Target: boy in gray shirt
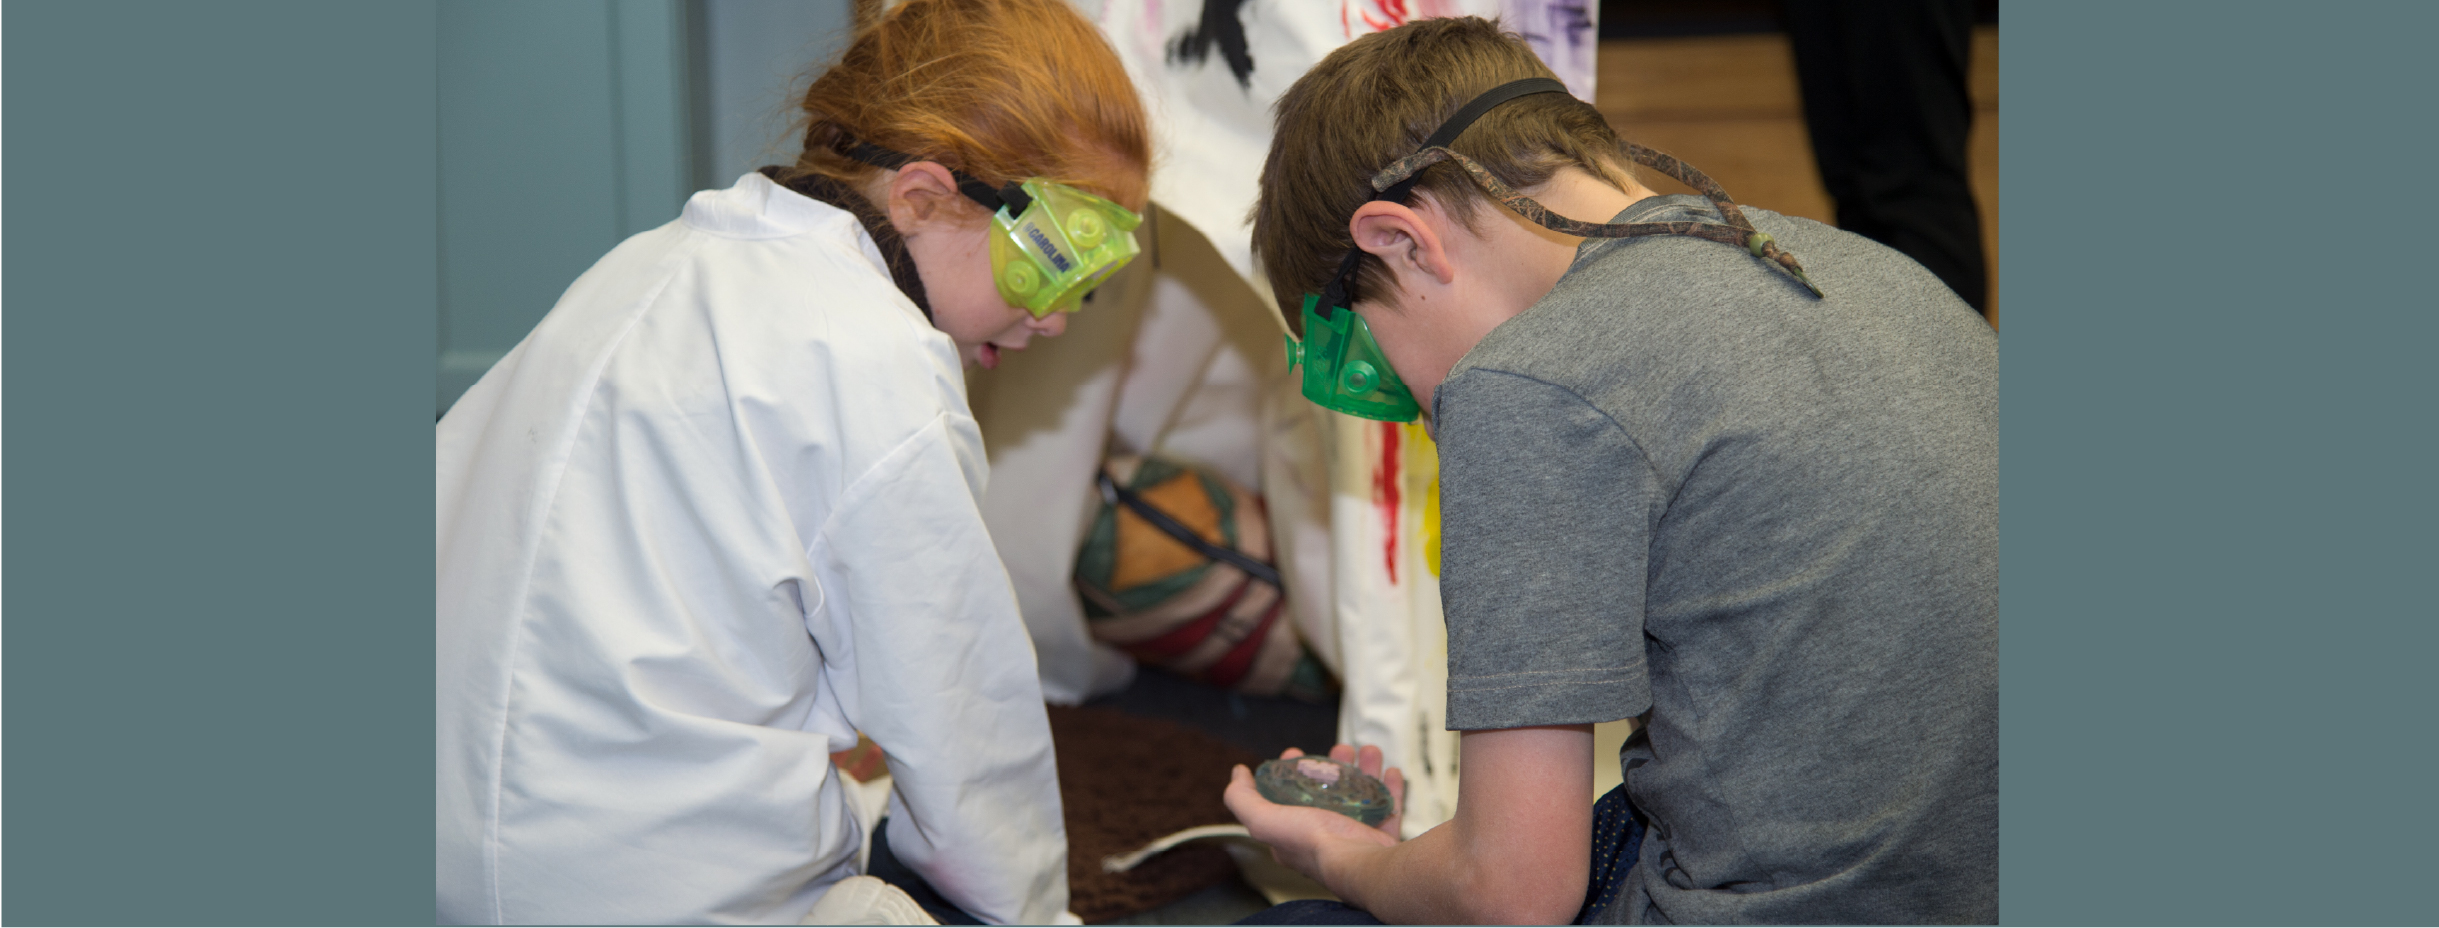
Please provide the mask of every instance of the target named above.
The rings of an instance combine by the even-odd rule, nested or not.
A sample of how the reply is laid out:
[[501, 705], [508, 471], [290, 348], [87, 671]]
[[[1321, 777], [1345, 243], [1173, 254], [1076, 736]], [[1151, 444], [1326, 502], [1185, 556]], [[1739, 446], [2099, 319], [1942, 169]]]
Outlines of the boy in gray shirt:
[[[1440, 448], [1450, 728], [1466, 731], [1456, 817], [1409, 842], [1317, 810], [1272, 805], [1240, 773], [1227, 800], [1256, 835], [1356, 907], [1388, 921], [1989, 923], [1997, 917], [1997, 451], [1995, 338], [1981, 319], [1919, 265], [1875, 243], [1816, 223], [1733, 206], [1697, 171], [1622, 144], [1589, 105], [1526, 79], [1549, 76], [1520, 41], [1477, 19], [1425, 20], [1349, 43], [1286, 94], [1255, 217], [1255, 249], [1286, 307], [1313, 292], [1301, 320], [1307, 396], [1358, 414], [1398, 418], [1398, 394], [1426, 397]], [[1644, 716], [1622, 756], [1626, 784], [1596, 807], [1590, 797], [1590, 724]], [[1713, 195], [1656, 197], [1622, 168], [1626, 152]], [[1376, 750], [1333, 752], [1383, 774]]]

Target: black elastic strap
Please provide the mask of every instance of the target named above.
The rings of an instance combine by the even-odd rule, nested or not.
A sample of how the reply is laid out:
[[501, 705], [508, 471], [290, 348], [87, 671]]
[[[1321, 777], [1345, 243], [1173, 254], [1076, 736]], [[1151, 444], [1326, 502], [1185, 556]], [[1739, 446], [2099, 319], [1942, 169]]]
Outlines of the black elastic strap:
[[[1418, 151], [1450, 145], [1472, 124], [1493, 108], [1519, 97], [1543, 93], [1572, 94], [1563, 83], [1552, 78], [1537, 77], [1521, 79], [1497, 86], [1477, 96], [1444, 121], [1426, 140]], [[1319, 313], [1325, 318], [1331, 317], [1336, 308], [1351, 305], [1353, 277], [1363, 251], [1353, 247], [1337, 273], [1324, 288]], [[1372, 200], [1384, 200], [1402, 204], [1419, 177], [1419, 173], [1373, 195]]]
[[[951, 172], [961, 193], [994, 213], [1005, 207], [1012, 216], [1020, 216], [1031, 206], [1032, 198], [1023, 191], [1021, 184], [1013, 182], [996, 188], [977, 178], [952, 168]], [[859, 141], [845, 153], [849, 158], [883, 168], [897, 169], [916, 160], [910, 156], [866, 142]]]
[[1361, 248], [1351, 248], [1337, 272], [1325, 288], [1317, 311], [1322, 319], [1331, 318], [1337, 308], [1350, 305], [1353, 276], [1361, 255], [1365, 253]]
[[[1519, 97], [1542, 93], [1570, 93], [1563, 83], [1555, 79], [1536, 77], [1509, 82], [1480, 94], [1445, 121], [1417, 150], [1451, 145], [1468, 127], [1493, 108]], [[1415, 178], [1411, 178], [1377, 194], [1374, 198], [1402, 203], [1413, 184]]]
[[869, 164], [890, 169], [896, 169], [914, 160], [909, 156], [865, 142], [858, 141], [847, 153], [848, 157]]
[[1236, 567], [1255, 579], [1265, 582], [1276, 588], [1283, 589], [1281, 576], [1276, 568], [1233, 548], [1213, 544], [1116, 482], [1105, 469], [1096, 473], [1096, 481], [1105, 499], [1124, 505], [1159, 530], [1211, 559], [1224, 562]]

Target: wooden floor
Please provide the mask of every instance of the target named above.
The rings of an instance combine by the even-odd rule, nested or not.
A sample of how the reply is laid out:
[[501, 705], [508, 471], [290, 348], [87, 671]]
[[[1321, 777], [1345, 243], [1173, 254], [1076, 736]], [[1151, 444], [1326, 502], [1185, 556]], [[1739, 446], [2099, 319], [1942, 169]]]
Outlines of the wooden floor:
[[[1627, 139], [1674, 155], [1708, 173], [1739, 202], [1831, 223], [1835, 213], [1815, 169], [1805, 127], [1789, 41], [1782, 33], [1606, 41], [1599, 48], [1596, 104]], [[1968, 69], [1975, 114], [1969, 144], [1970, 178], [1981, 213], [1991, 289], [1989, 317], [1995, 327], [1998, 317], [1998, 47], [1996, 26], [1982, 26], [1975, 32]], [[1642, 179], [1664, 193], [1689, 192], [1679, 184], [1645, 170]]]

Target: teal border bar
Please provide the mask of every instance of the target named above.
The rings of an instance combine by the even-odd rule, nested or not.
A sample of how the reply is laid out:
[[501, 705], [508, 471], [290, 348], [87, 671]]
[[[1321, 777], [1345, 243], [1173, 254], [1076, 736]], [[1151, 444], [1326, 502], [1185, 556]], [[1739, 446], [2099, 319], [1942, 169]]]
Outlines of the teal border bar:
[[2008, 4], [2001, 31], [2004, 360], [2002, 917], [2007, 923], [2073, 925], [2427, 924], [2438, 921], [2434, 728], [2439, 628], [2429, 589], [2434, 559], [2435, 264], [2423, 229], [2435, 209], [2429, 63], [2439, 4], [2047, 3]]
[[429, 2], [32, 2], [7, 5], [5, 43], [7, 538], [5, 687], [7, 888], [0, 919], [12, 924], [411, 924], [431, 921], [430, 428], [435, 325], [434, 7]]
[[[2431, 262], [2419, 228], [2438, 205], [2422, 63], [2439, 8], [2399, 2], [2329, 6], [2010, 4], [2002, 32], [2006, 366], [2003, 918], [2022, 924], [2415, 924], [2439, 919], [2423, 883], [2438, 869], [2428, 659], [2439, 647], [2423, 578], [2434, 561]], [[432, 7], [428, 4], [17, 2], [6, 9], [5, 391], [10, 495], [5, 673], [9, 873], [0, 920], [21, 924], [412, 924], [429, 920], [428, 413], [433, 342]]]

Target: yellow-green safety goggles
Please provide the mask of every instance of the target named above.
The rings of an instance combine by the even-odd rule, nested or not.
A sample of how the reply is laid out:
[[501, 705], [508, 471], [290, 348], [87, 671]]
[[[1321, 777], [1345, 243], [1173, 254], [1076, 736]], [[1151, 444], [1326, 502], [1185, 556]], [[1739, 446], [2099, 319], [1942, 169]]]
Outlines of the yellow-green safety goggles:
[[[1086, 295], [1141, 251], [1132, 231], [1141, 224], [1141, 216], [1115, 203], [1039, 176], [996, 187], [951, 168], [963, 194], [993, 212], [989, 242], [994, 282], [1003, 300], [1040, 318], [1054, 312], [1075, 312]], [[881, 167], [897, 169], [915, 158], [860, 141], [847, 153], [851, 158]]]
[[1038, 319], [1052, 312], [1074, 312], [1083, 297], [1141, 251], [1132, 231], [1142, 222], [1137, 214], [1101, 197], [1037, 177], [1010, 186], [1022, 195], [1013, 197], [1005, 187], [995, 197], [1003, 202], [993, 216], [994, 231], [989, 240], [995, 282], [1001, 296], [1011, 305], [1024, 308]]

